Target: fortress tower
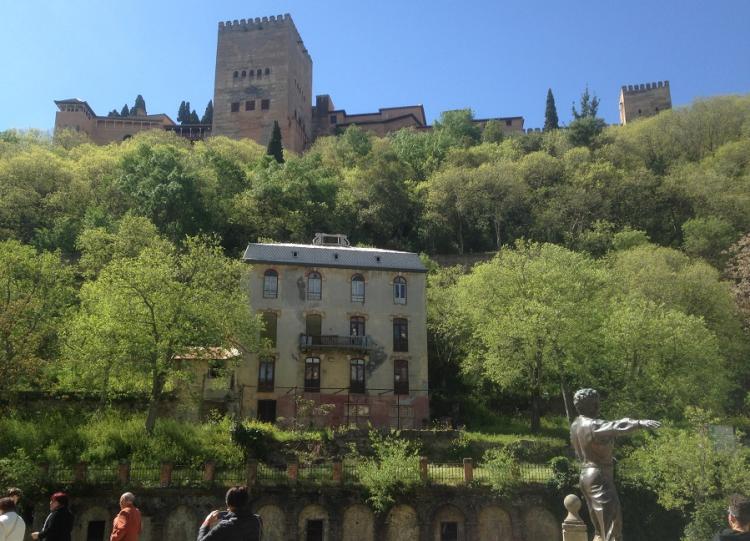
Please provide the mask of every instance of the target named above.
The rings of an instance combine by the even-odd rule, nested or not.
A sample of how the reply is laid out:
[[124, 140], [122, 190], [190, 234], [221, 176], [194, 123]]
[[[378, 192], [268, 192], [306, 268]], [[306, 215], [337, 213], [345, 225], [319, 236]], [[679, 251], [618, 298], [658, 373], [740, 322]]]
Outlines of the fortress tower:
[[620, 121], [623, 125], [638, 119], [655, 115], [664, 110], [671, 109], [672, 105], [670, 92], [669, 81], [658, 81], [660, 82], [632, 85], [623, 85], [620, 94], [619, 103]]
[[270, 138], [275, 120], [281, 128], [284, 147], [298, 153], [302, 152], [312, 139], [312, 60], [289, 14], [276, 16], [219, 22], [214, 94], [214, 109], [212, 133], [233, 138], [249, 138], [266, 145]]

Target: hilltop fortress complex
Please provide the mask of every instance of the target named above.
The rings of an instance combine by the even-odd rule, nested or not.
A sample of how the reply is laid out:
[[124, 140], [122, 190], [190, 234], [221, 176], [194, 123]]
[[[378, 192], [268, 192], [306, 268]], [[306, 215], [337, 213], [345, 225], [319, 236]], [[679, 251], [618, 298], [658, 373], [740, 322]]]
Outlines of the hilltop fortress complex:
[[[276, 16], [219, 22], [213, 101], [214, 112], [211, 124], [177, 124], [166, 114], [147, 115], [145, 110], [136, 109], [127, 117], [98, 116], [86, 101], [78, 99], [56, 100], [57, 110], [54, 129], [71, 129], [86, 133], [97, 145], [123, 140], [143, 130], [160, 129], [171, 131], [193, 140], [202, 139], [213, 134], [239, 139], [250, 138], [263, 145], [267, 145], [275, 121], [279, 123], [285, 148], [301, 154], [319, 136], [331, 135], [353, 124], [381, 136], [405, 128], [429, 130], [422, 104], [381, 108], [377, 112], [351, 114], [336, 108], [330, 95], [317, 95], [312, 103], [312, 59], [289, 14]], [[620, 118], [622, 124], [672, 107], [668, 81], [623, 87], [620, 94]], [[477, 124], [483, 124], [490, 120], [497, 120], [507, 134], [524, 133], [524, 119], [521, 115], [491, 119], [476, 119]]]

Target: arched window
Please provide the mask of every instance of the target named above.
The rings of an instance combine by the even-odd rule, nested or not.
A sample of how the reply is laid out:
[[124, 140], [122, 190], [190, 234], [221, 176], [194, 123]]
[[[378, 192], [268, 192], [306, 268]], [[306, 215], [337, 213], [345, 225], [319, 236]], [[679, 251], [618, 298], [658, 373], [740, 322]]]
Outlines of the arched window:
[[316, 272], [312, 272], [308, 274], [307, 287], [307, 300], [321, 300], [322, 296], [322, 279], [320, 273]]
[[352, 359], [350, 362], [350, 393], [365, 393], [365, 361], [362, 359]]
[[265, 68], [265, 75], [269, 75], [270, 73], [270, 68], [266, 67], [268, 68]]
[[270, 269], [264, 272], [263, 293], [263, 298], [277, 298], [278, 294], [278, 273], [274, 270]]
[[240, 77], [239, 76], [239, 72], [238, 71], [234, 71], [233, 73], [233, 77], [236, 78]]
[[257, 69], [256, 72], [256, 76], [260, 78], [262, 75], [262, 71], [261, 69]]
[[241, 77], [245, 78], [247, 74], [246, 70], [242, 70], [241, 75]]
[[400, 395], [409, 394], [409, 385], [408, 360], [394, 360], [394, 394]]
[[357, 274], [352, 277], [351, 282], [351, 302], [355, 302], [364, 303], [365, 299], [365, 281], [361, 274]]
[[305, 359], [305, 375], [304, 386], [306, 392], [320, 392], [320, 359], [317, 357], [309, 357]]
[[394, 279], [394, 304], [406, 304], [407, 300], [407, 282], [405, 278], [399, 276]]

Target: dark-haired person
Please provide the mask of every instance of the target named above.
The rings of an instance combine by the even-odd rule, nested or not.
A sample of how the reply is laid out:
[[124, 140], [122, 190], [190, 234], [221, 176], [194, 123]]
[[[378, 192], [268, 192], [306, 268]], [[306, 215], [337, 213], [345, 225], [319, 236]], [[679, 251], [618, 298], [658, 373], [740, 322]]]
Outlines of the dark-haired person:
[[16, 506], [18, 506], [19, 502], [22, 497], [23, 493], [22, 493], [21, 489], [13, 487], [7, 490], [7, 497], [12, 498]]
[[23, 541], [25, 532], [25, 524], [22, 518], [16, 512], [16, 506], [12, 497], [0, 498], [0, 541]]
[[734, 495], [730, 497], [728, 512], [728, 521], [730, 528], [719, 533], [714, 537], [714, 541], [750, 541], [750, 499], [740, 495]]
[[249, 495], [247, 487], [234, 486], [227, 491], [225, 499], [228, 511], [224, 512], [217, 510], [212, 511], [203, 522], [198, 532], [197, 541], [261, 541], [262, 524], [259, 516], [251, 513], [248, 506]]
[[60, 492], [52, 494], [50, 501], [50, 513], [45, 520], [42, 530], [31, 534], [33, 540], [43, 539], [49, 541], [71, 541], [71, 535], [74, 520], [72, 514], [67, 507], [69, 502], [67, 494]]

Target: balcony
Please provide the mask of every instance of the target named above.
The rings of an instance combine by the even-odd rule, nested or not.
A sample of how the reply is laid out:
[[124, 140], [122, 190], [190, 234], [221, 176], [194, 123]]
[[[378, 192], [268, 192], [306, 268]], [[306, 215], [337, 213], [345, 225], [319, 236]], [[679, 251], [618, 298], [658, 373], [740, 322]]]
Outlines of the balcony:
[[309, 335], [301, 334], [299, 340], [299, 346], [301, 351], [306, 351], [326, 349], [345, 349], [366, 352], [371, 348], [369, 336], [322, 335]]

